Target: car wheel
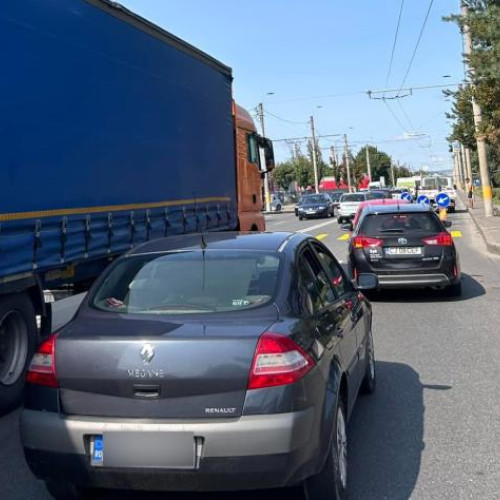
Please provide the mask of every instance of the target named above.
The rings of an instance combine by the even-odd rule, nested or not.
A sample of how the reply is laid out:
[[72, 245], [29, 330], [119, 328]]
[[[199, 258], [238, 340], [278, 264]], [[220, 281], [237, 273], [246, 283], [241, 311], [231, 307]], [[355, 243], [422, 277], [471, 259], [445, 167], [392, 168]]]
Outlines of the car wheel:
[[343, 220], [339, 217], [337, 219], [338, 224], [342, 224]]
[[462, 286], [461, 282], [458, 282], [458, 283], [451, 285], [448, 287], [446, 289], [448, 296], [453, 297], [460, 297], [462, 293]]
[[304, 492], [307, 500], [343, 500], [347, 498], [347, 425], [344, 407], [339, 395], [334, 426], [333, 439], [324, 465], [319, 474], [313, 476], [307, 479], [304, 483]]
[[298, 216], [299, 220], [303, 220], [303, 216], [301, 215]]
[[371, 394], [375, 392], [376, 384], [376, 365], [375, 360], [373, 338], [371, 330], [367, 337], [366, 346], [366, 371], [365, 376], [362, 382], [361, 391], [366, 394]]
[[45, 483], [47, 489], [52, 497], [57, 500], [80, 500], [93, 498], [92, 491], [90, 489], [78, 486], [72, 483], [61, 481], [56, 481], [52, 479], [48, 479]]

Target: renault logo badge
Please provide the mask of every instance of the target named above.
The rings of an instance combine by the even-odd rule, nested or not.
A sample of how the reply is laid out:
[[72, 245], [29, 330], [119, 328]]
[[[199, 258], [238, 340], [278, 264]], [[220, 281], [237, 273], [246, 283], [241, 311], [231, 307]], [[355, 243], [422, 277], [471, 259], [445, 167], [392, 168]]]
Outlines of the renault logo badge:
[[155, 352], [153, 346], [150, 344], [144, 344], [140, 352], [140, 355], [142, 359], [144, 364], [149, 364], [152, 360], [154, 358]]

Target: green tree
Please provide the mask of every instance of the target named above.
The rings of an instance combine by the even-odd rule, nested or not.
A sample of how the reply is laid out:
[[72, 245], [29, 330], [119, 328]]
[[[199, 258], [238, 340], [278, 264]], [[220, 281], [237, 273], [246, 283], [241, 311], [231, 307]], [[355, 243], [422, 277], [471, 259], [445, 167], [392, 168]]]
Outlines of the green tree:
[[272, 174], [273, 178], [276, 183], [281, 189], [288, 190], [291, 184], [295, 181], [296, 177], [296, 169], [294, 163], [291, 161], [286, 161], [277, 165]]
[[[500, 100], [500, 2], [496, 0], [465, 0], [470, 12], [466, 19], [461, 16], [450, 16], [444, 20], [456, 22], [462, 29], [465, 22], [469, 27], [473, 45], [472, 52], [468, 60], [470, 66], [473, 71], [470, 76], [474, 87], [467, 85], [460, 88], [454, 92], [448, 91], [444, 93], [453, 100], [452, 111], [447, 115], [453, 122], [452, 131], [449, 137], [450, 142], [459, 141], [472, 150], [476, 151], [476, 138], [472, 115], [471, 100], [473, 95], [482, 108], [483, 120], [479, 133], [484, 135], [488, 148], [488, 154], [493, 182], [500, 186], [500, 172], [498, 172], [500, 163]], [[477, 170], [477, 156], [473, 154], [473, 170]]]
[[359, 150], [354, 160], [354, 174], [356, 183], [359, 183], [364, 175], [367, 175], [367, 170], [366, 151], [367, 147], [369, 152], [372, 180], [378, 181], [380, 177], [384, 177], [387, 185], [391, 184], [391, 173], [390, 169], [391, 165], [391, 157], [386, 153], [378, 150], [376, 147], [370, 146], [365, 146]]

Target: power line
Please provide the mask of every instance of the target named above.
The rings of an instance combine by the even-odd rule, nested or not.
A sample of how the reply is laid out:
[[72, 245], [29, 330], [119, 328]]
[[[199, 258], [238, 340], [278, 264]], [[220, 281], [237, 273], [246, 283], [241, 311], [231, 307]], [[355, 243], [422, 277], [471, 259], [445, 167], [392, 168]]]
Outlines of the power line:
[[383, 97], [382, 101], [389, 111], [390, 113], [400, 126], [402, 128], [403, 132], [407, 132], [406, 128], [397, 116], [389, 105], [386, 99], [384, 98]]
[[410, 71], [414, 61], [417, 51], [425, 29], [431, 10], [434, 0], [430, 0], [429, 6], [423, 23], [418, 37], [416, 45], [406, 72], [398, 91], [399, 92], [405, 84]]
[[398, 106], [399, 106], [402, 113], [405, 118], [412, 129], [414, 131], [416, 131], [415, 127], [412, 121], [407, 113], [404, 108], [401, 99], [397, 99]]
[[405, 0], [401, 0], [400, 8], [399, 13], [396, 30], [393, 44], [391, 54], [390, 62], [385, 84], [387, 85], [389, 81], [390, 75], [392, 68], [395, 51], [395, 50], [397, 43], [398, 36], [401, 19]]
[[305, 125], [309, 123], [304, 121], [298, 122], [300, 121], [294, 121], [280, 117], [266, 110], [265, 113], [265, 114], [273, 117], [277, 119], [287, 123], [301, 125]]

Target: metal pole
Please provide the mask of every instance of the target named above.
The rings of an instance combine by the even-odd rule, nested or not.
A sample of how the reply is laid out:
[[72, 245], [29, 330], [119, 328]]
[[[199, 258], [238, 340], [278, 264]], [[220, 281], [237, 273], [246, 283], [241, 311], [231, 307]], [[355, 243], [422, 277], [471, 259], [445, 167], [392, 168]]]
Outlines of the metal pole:
[[348, 145], [347, 134], [344, 134], [344, 142], [345, 160], [347, 173], [348, 191], [351, 192], [351, 183], [350, 166], [350, 162]]
[[373, 181], [372, 180], [371, 171], [371, 167], [369, 150], [369, 146], [367, 144], [366, 147], [366, 155], [367, 171], [369, 182]]
[[314, 119], [312, 115], [310, 118], [312, 138], [312, 144], [313, 166], [314, 171], [315, 189], [315, 193], [319, 193], [318, 169], [317, 164], [317, 158], [316, 139], [315, 134]]
[[[482, 108], [472, 96], [472, 104], [478, 153], [479, 165], [485, 212], [485, 216], [489, 217], [493, 216], [493, 208], [492, 191], [488, 165], [486, 145], [484, 134], [480, 131], [482, 120]], [[472, 40], [467, 22], [463, 22], [463, 33], [465, 44], [466, 66], [470, 75], [473, 76], [474, 74], [473, 68], [469, 66], [467, 57], [471, 55], [472, 49]], [[463, 2], [461, 8], [462, 17], [465, 20], [468, 14], [468, 8]], [[471, 85], [474, 89], [472, 82]]]
[[[266, 171], [264, 173], [264, 188], [265, 204], [265, 208], [266, 212], [270, 212], [271, 210], [270, 190], [269, 185], [269, 173]], [[259, 105], [259, 113], [261, 129], [262, 136], [265, 137], [264, 113], [263, 103], [261, 102]], [[266, 170], [265, 160], [263, 164]], [[262, 159], [262, 154], [261, 157]]]
[[390, 162], [391, 170], [391, 176], [392, 186], [394, 187], [396, 185], [395, 180], [395, 175], [394, 164], [391, 158], [391, 164]]

